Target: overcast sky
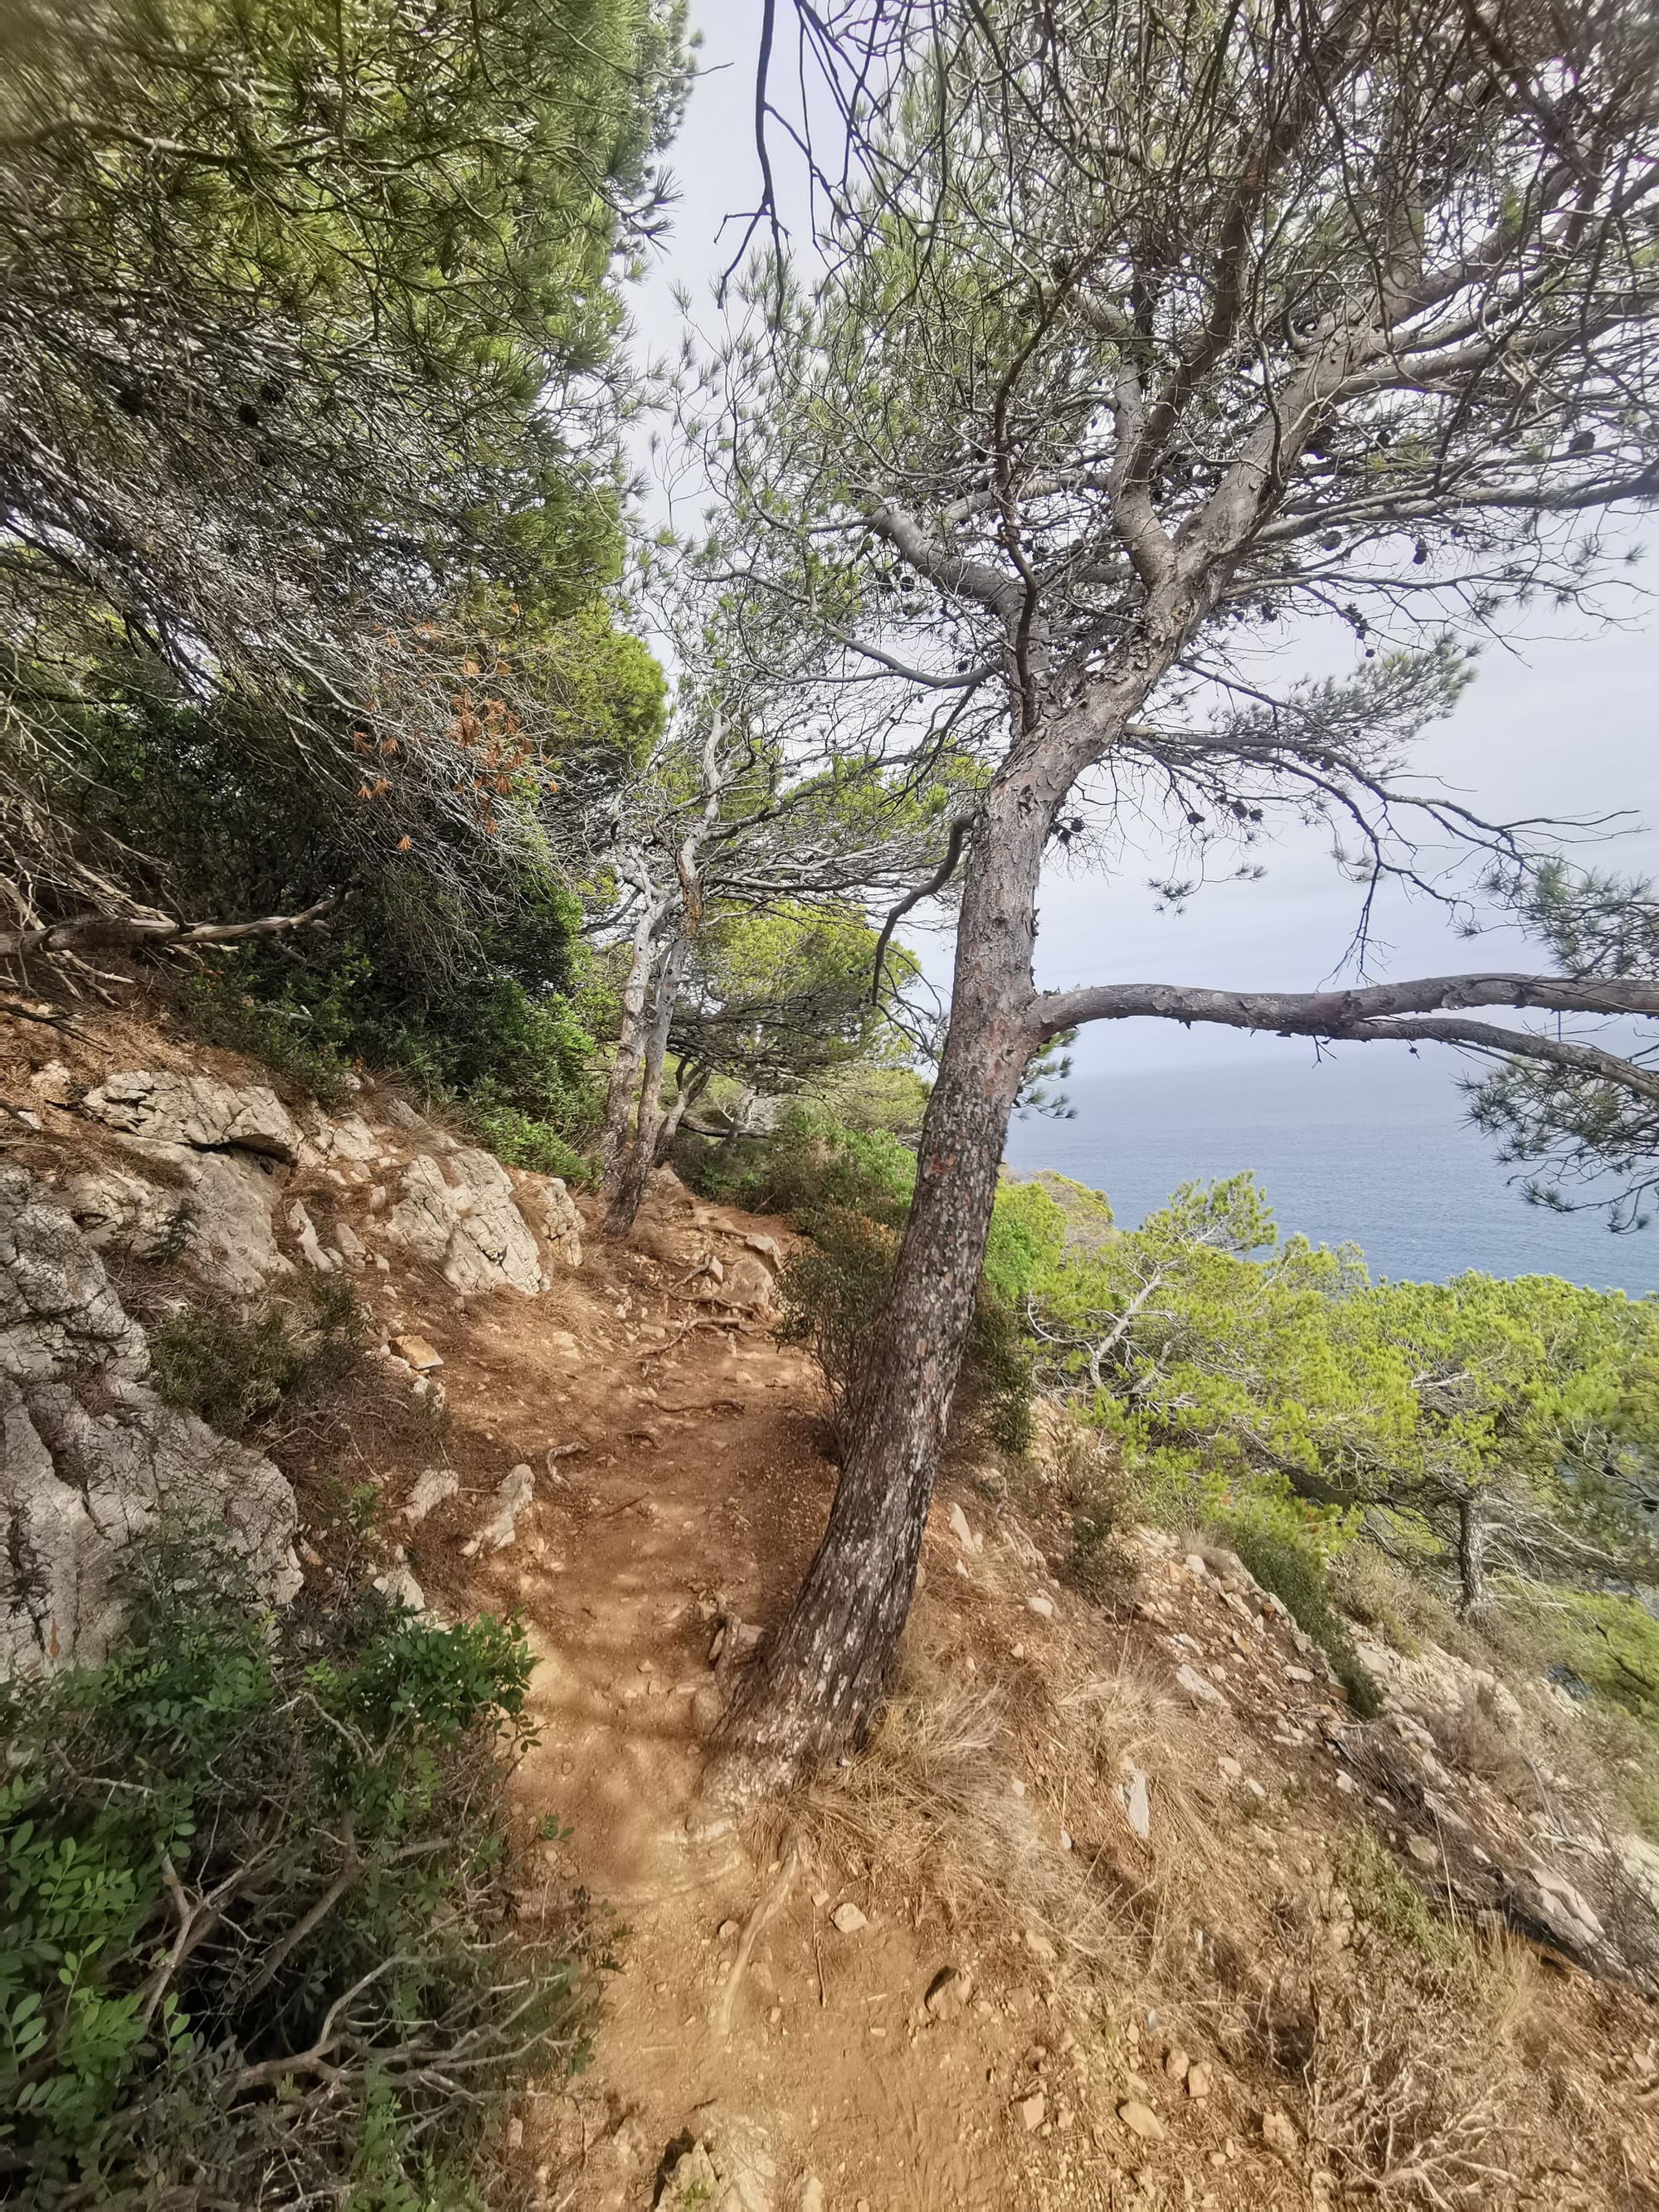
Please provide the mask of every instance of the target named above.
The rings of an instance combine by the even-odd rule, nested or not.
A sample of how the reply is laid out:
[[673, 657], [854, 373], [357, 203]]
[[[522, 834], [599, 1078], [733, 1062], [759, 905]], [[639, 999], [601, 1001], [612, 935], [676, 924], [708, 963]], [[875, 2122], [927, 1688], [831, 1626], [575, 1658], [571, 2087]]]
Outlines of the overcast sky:
[[[1426, 733], [1419, 764], [1488, 819], [1631, 811], [1630, 830], [1592, 855], [1601, 865], [1659, 871], [1659, 621], [1577, 639], [1540, 631], [1486, 650], [1480, 676], [1450, 721]], [[1323, 837], [1300, 831], [1256, 854], [1268, 868], [1265, 881], [1209, 888], [1182, 915], [1161, 915], [1146, 884], [1157, 857], [1129, 854], [1110, 879], [1083, 871], [1057, 871], [1042, 895], [1038, 972], [1044, 987], [1113, 980], [1310, 989], [1330, 979], [1355, 926], [1358, 895], [1333, 866]], [[706, 313], [710, 285], [736, 248], [757, 188], [752, 110], [760, 0], [693, 0], [693, 19], [703, 33], [700, 76], [672, 161], [681, 192], [671, 241], [631, 300], [641, 343], [652, 355], [677, 353], [682, 331], [672, 287], [682, 283]], [[1096, 1025], [1074, 1048], [1077, 1074], [1215, 1064], [1240, 1054], [1310, 1061], [1310, 1045], [1218, 1030], [1196, 1037], [1167, 1024]], [[1373, 978], [1517, 964], [1519, 940], [1504, 932], [1465, 943], [1431, 902], [1395, 895], [1385, 900], [1367, 971]], [[948, 938], [916, 940], [933, 972], [948, 974]]]

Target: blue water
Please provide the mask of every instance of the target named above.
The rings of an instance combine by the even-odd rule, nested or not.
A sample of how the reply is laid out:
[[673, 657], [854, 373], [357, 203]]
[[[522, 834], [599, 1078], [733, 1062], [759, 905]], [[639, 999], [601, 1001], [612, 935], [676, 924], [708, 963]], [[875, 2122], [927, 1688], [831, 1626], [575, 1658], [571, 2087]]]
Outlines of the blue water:
[[1318, 1065], [1297, 1054], [1115, 1078], [1075, 1078], [1064, 1086], [1077, 1118], [1059, 1122], [1034, 1115], [1014, 1121], [1006, 1157], [1016, 1174], [1049, 1167], [1109, 1194], [1120, 1224], [1134, 1225], [1183, 1181], [1253, 1170], [1266, 1190], [1282, 1234], [1301, 1230], [1316, 1243], [1358, 1242], [1374, 1276], [1436, 1281], [1471, 1268], [1503, 1277], [1540, 1272], [1638, 1294], [1659, 1290], [1659, 1228], [1614, 1237], [1595, 1215], [1561, 1216], [1528, 1205], [1484, 1138], [1463, 1121], [1461, 1097], [1443, 1061], [1368, 1060], [1362, 1048], [1345, 1058]]

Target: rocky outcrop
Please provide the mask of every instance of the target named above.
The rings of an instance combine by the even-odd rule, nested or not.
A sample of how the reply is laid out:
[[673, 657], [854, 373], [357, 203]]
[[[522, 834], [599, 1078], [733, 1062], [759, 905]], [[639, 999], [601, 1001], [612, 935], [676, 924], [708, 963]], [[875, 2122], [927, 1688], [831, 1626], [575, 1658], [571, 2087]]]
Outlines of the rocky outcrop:
[[217, 1435], [197, 1419], [164, 1406], [145, 1381], [149, 1359], [144, 1333], [124, 1310], [98, 1255], [61, 1202], [25, 1170], [0, 1165], [0, 1674], [14, 1674], [54, 1664], [94, 1662], [104, 1654], [118, 1619], [110, 1573], [122, 1547], [164, 1513], [227, 1528], [270, 1601], [285, 1602], [300, 1581], [291, 1549], [296, 1512], [292, 1488], [270, 1461]]
[[156, 1143], [217, 1151], [234, 1148], [291, 1163], [301, 1144], [301, 1133], [273, 1091], [265, 1085], [229, 1085], [208, 1076], [188, 1076], [168, 1072], [139, 1071], [112, 1074], [81, 1100], [81, 1110], [111, 1128]]
[[[390, 1129], [376, 1129], [360, 1111], [333, 1116], [313, 1106], [297, 1122], [270, 1087], [157, 1071], [123, 1071], [82, 1094], [61, 1084], [50, 1101], [99, 1124], [118, 1140], [120, 1158], [77, 1162], [64, 1176], [63, 1200], [96, 1249], [178, 1259], [208, 1285], [246, 1297], [301, 1265], [324, 1273], [387, 1263], [364, 1242], [360, 1230], [441, 1273], [464, 1294], [507, 1289], [533, 1297], [549, 1285], [538, 1230], [555, 1267], [581, 1265], [580, 1220], [568, 1190], [558, 1178], [525, 1175], [516, 1182], [489, 1152], [457, 1144], [394, 1097], [383, 1103]], [[385, 1189], [372, 1178], [402, 1162], [396, 1202], [384, 1212]], [[362, 1196], [358, 1225], [345, 1218], [351, 1194]], [[307, 1196], [284, 1194], [296, 1175]]]
[[459, 1147], [441, 1164], [429, 1153], [418, 1154], [404, 1170], [399, 1200], [386, 1218], [382, 1235], [418, 1259], [439, 1268], [449, 1284], [465, 1293], [507, 1285], [532, 1296], [547, 1286], [536, 1241], [517, 1206], [512, 1180], [492, 1155], [474, 1147]]

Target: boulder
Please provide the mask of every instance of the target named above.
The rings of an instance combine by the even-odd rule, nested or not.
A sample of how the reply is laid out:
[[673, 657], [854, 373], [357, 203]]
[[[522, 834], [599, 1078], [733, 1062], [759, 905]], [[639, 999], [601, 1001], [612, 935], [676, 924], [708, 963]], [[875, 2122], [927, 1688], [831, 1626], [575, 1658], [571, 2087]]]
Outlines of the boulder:
[[431, 1153], [418, 1154], [404, 1170], [399, 1200], [386, 1216], [383, 1234], [422, 1262], [439, 1267], [451, 1285], [465, 1292], [512, 1287], [530, 1297], [547, 1286], [535, 1240], [516, 1204], [511, 1179], [493, 1156], [476, 1147], [459, 1147], [447, 1157], [453, 1180]]
[[[273, 1276], [292, 1273], [292, 1265], [276, 1245], [271, 1219], [282, 1170], [273, 1155], [197, 1150], [185, 1144], [129, 1141], [135, 1164], [130, 1168], [106, 1163], [71, 1173], [64, 1187], [64, 1202], [95, 1249], [118, 1250], [151, 1259], [173, 1251], [206, 1284], [240, 1295], [252, 1294]], [[154, 1180], [141, 1170], [149, 1164], [158, 1165], [167, 1180]]]
[[273, 1090], [264, 1085], [232, 1085], [209, 1076], [137, 1070], [112, 1074], [81, 1100], [81, 1111], [112, 1129], [155, 1143], [187, 1146], [197, 1150], [241, 1149], [289, 1162], [296, 1158], [302, 1134]]
[[246, 1558], [267, 1601], [286, 1602], [301, 1582], [291, 1547], [296, 1517], [292, 1487], [263, 1455], [218, 1436], [198, 1419], [163, 1405], [146, 1383], [149, 1352], [143, 1330], [124, 1310], [97, 1254], [58, 1199], [24, 1170], [0, 1165], [0, 1674], [12, 1675], [62, 1663], [96, 1663], [119, 1624], [111, 1572], [121, 1548], [164, 1513], [223, 1527]]
[[566, 1183], [560, 1177], [549, 1176], [527, 1177], [544, 1231], [555, 1256], [573, 1270], [582, 1265], [581, 1219]]

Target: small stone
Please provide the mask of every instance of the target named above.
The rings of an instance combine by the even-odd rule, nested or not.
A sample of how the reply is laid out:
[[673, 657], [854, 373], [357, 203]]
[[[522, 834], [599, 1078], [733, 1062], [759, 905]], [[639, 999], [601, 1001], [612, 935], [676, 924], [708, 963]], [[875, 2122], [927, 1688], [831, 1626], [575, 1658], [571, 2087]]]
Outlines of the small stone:
[[1149, 2106], [1137, 2100], [1130, 2099], [1120, 2103], [1117, 2107], [1117, 2118], [1131, 2133], [1144, 2141], [1157, 2142], [1164, 2140], [1166, 2131], [1163, 2123]]
[[1024, 1937], [1025, 1944], [1034, 1956], [1045, 1962], [1054, 1962], [1058, 1955], [1055, 1947], [1048, 1937], [1038, 1931], [1027, 1929]]
[[435, 1506], [456, 1494], [459, 1486], [459, 1474], [452, 1468], [427, 1468], [416, 1480], [404, 1506], [404, 1517], [412, 1522], [422, 1521]]
[[1026, 1793], [1026, 1786], [1023, 1779], [1017, 1777], [1011, 1778], [1009, 1784], [1010, 1793], [1018, 1798], [1023, 1798]]
[[1016, 2108], [1027, 2131], [1035, 2132], [1042, 2126], [1046, 2117], [1046, 2096], [1039, 2090], [1020, 2101]]
[[1297, 1665], [1287, 1663], [1283, 1671], [1287, 1680], [1302, 1684], [1311, 1684], [1315, 1678], [1310, 1669]]
[[1184, 2081], [1190, 2069], [1189, 2056], [1184, 2049], [1177, 2045], [1172, 2047], [1166, 2054], [1164, 2065], [1166, 2076], [1177, 2082]]
[[1059, 1839], [1060, 1850], [1065, 1852], [1073, 1852], [1075, 1848], [1074, 1839], [1069, 1832], [1063, 1828], [1060, 1832]]
[[1222, 1755], [1218, 1759], [1218, 1771], [1224, 1778], [1236, 1782], [1242, 1779], [1243, 1771], [1241, 1761], [1230, 1755]]
[[728, 1942], [736, 1941], [740, 1933], [740, 1924], [735, 1918], [728, 1918], [721, 1923], [718, 1931], [718, 1940], [722, 1942]]
[[945, 1966], [937, 1972], [928, 1985], [924, 1999], [927, 2013], [936, 2019], [950, 2016], [964, 2007], [971, 1994], [971, 1979], [967, 1974], [953, 1966]]
[[1220, 1692], [1188, 1664], [1184, 1663], [1176, 1669], [1176, 1679], [1177, 1685], [1196, 1703], [1224, 1706], [1227, 1701]]
[[445, 1364], [441, 1355], [422, 1337], [416, 1334], [395, 1338], [392, 1342], [394, 1352], [418, 1373], [424, 1373]]
[[838, 1905], [830, 1916], [833, 1925], [843, 1935], [854, 1935], [866, 1929], [868, 1923], [866, 1917], [855, 1903], [847, 1900]]
[[1300, 2138], [1293, 2122], [1281, 2112], [1271, 2108], [1264, 2114], [1261, 2124], [1262, 2138], [1268, 2147], [1286, 2158], [1295, 2158], [1300, 2148]]
[[1414, 1833], [1407, 1837], [1406, 1847], [1411, 1857], [1418, 1863], [1429, 1867], [1437, 1866], [1439, 1857], [1438, 1849], [1433, 1839], [1425, 1835]]
[[1335, 1776], [1335, 1786], [1340, 1793], [1346, 1795], [1357, 1794], [1357, 1786], [1352, 1776], [1345, 1771], [1339, 1771]]
[[1046, 1620], [1054, 1617], [1054, 1601], [1043, 1593], [1035, 1593], [1029, 1595], [1026, 1601], [1027, 1608], [1038, 1616]]
[[826, 2198], [823, 2185], [816, 2173], [808, 2173], [801, 2181], [795, 2194], [793, 2212], [825, 2212]]
[[1189, 2098], [1198, 2101], [1207, 2098], [1212, 2087], [1212, 2069], [1207, 2062], [1199, 2062], [1189, 2066], [1185, 2079], [1185, 2087]]
[[982, 1547], [982, 1539], [976, 1539], [963, 1509], [959, 1504], [952, 1504], [949, 1516], [949, 1527], [963, 1551], [970, 1556], [977, 1553]]
[[1131, 1829], [1142, 1842], [1150, 1840], [1150, 1807], [1147, 1778], [1139, 1768], [1131, 1765], [1128, 1769], [1128, 1780], [1121, 1787], [1119, 1794]]

